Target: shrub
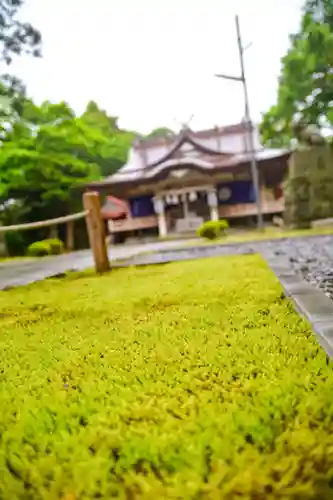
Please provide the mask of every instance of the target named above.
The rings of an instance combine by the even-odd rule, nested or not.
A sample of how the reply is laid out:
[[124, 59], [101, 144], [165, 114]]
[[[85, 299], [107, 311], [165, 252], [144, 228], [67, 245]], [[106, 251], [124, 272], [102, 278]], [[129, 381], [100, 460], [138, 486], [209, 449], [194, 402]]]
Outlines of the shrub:
[[35, 242], [29, 245], [27, 253], [29, 257], [40, 257], [48, 255], [51, 255], [51, 248], [49, 244], [47, 242], [43, 241], [38, 241], [40, 242]]
[[64, 245], [62, 241], [58, 239], [54, 238], [56, 239], [52, 239], [44, 240], [46, 243], [47, 241], [51, 248], [51, 254], [54, 255], [58, 255], [64, 252]]
[[7, 250], [7, 251], [10, 256], [18, 256], [23, 255], [25, 254], [27, 245], [21, 232], [19, 232], [13, 231], [15, 232], [11, 232], [5, 233], [4, 237]]
[[229, 227], [227, 221], [222, 219], [221, 220], [215, 221], [208, 221], [202, 224], [197, 231], [198, 236], [211, 240], [217, 239], [217, 238], [222, 236], [227, 228]]
[[31, 244], [28, 248], [28, 252], [27, 252], [30, 257], [40, 257], [48, 255], [57, 255], [63, 252], [64, 247], [63, 242], [57, 239], [48, 239], [46, 240], [38, 241]]

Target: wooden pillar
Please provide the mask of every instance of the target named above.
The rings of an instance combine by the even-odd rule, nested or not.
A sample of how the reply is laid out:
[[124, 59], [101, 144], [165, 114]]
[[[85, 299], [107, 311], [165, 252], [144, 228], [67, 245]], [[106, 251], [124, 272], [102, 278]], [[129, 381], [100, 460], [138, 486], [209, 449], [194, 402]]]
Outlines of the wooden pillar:
[[188, 204], [187, 193], [184, 193], [181, 198], [182, 200], [183, 206], [184, 218], [187, 222], [189, 218], [189, 208]]
[[96, 271], [100, 273], [106, 272], [110, 269], [110, 265], [107, 252], [104, 223], [101, 216], [101, 210], [99, 194], [95, 192], [88, 192], [83, 194], [83, 203], [85, 211], [89, 212], [86, 217], [86, 221], [89, 238], [90, 246], [92, 250], [95, 264]]
[[72, 220], [70, 221], [68, 221], [66, 227], [66, 247], [68, 251], [73, 251], [74, 249], [74, 221]]
[[167, 234], [167, 226], [165, 214], [164, 201], [161, 197], [157, 197], [153, 199], [154, 205], [154, 209], [158, 219], [159, 235], [161, 237], [165, 237]]
[[217, 192], [214, 190], [207, 192], [207, 199], [210, 210], [211, 220], [213, 221], [217, 221], [219, 220], [218, 203]]
[[58, 229], [57, 225], [53, 225], [50, 227], [49, 238], [52, 239], [57, 239], [59, 238]]

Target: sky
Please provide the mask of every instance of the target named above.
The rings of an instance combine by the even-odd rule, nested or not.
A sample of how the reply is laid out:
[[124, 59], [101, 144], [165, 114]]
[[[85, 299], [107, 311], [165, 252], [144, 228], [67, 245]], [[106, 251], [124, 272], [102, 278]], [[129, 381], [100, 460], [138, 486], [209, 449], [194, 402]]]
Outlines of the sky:
[[235, 24], [235, 14], [239, 15], [244, 47], [252, 42], [245, 54], [245, 66], [249, 92], [251, 119], [259, 121], [262, 113], [276, 102], [278, 77], [280, 72], [280, 60], [289, 48], [289, 35], [299, 29], [303, 0], [27, 0], [20, 16], [41, 31], [43, 38], [43, 58], [36, 60], [25, 57], [16, 60], [11, 69], [25, 81], [29, 95], [39, 103], [46, 99], [56, 102], [66, 100], [77, 113], [82, 112], [89, 100], [94, 100], [111, 115], [119, 116], [119, 125], [145, 134], [158, 126], [167, 126], [176, 130], [193, 116], [189, 126], [195, 130], [239, 122], [245, 116], [242, 84], [214, 78], [217, 72], [239, 76], [240, 71]]

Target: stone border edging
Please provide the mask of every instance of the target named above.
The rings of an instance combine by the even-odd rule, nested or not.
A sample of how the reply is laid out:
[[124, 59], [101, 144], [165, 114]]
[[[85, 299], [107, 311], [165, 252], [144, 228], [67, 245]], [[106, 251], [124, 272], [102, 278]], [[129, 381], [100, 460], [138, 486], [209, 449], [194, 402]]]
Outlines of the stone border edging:
[[333, 358], [333, 300], [329, 299], [322, 291], [311, 285], [306, 282], [291, 269], [288, 259], [284, 257], [268, 255], [263, 255], [269, 266], [277, 277], [281, 284], [287, 297], [291, 298], [298, 313], [307, 319], [316, 335], [320, 344], [324, 349], [329, 357]]

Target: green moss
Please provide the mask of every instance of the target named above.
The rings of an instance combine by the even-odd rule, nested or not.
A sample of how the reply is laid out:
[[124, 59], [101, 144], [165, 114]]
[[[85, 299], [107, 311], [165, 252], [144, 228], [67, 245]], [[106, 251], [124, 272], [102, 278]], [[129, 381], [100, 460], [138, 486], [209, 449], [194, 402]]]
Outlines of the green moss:
[[331, 365], [306, 324], [296, 315], [288, 301], [283, 298], [278, 282], [258, 256], [201, 260], [149, 268], [118, 270], [102, 277], [84, 276], [80, 279], [49, 280], [37, 285], [2, 293], [0, 297], [0, 409], [0, 499], [21, 499], [172, 499], [328, 499], [332, 498], [333, 462], [333, 373]]

